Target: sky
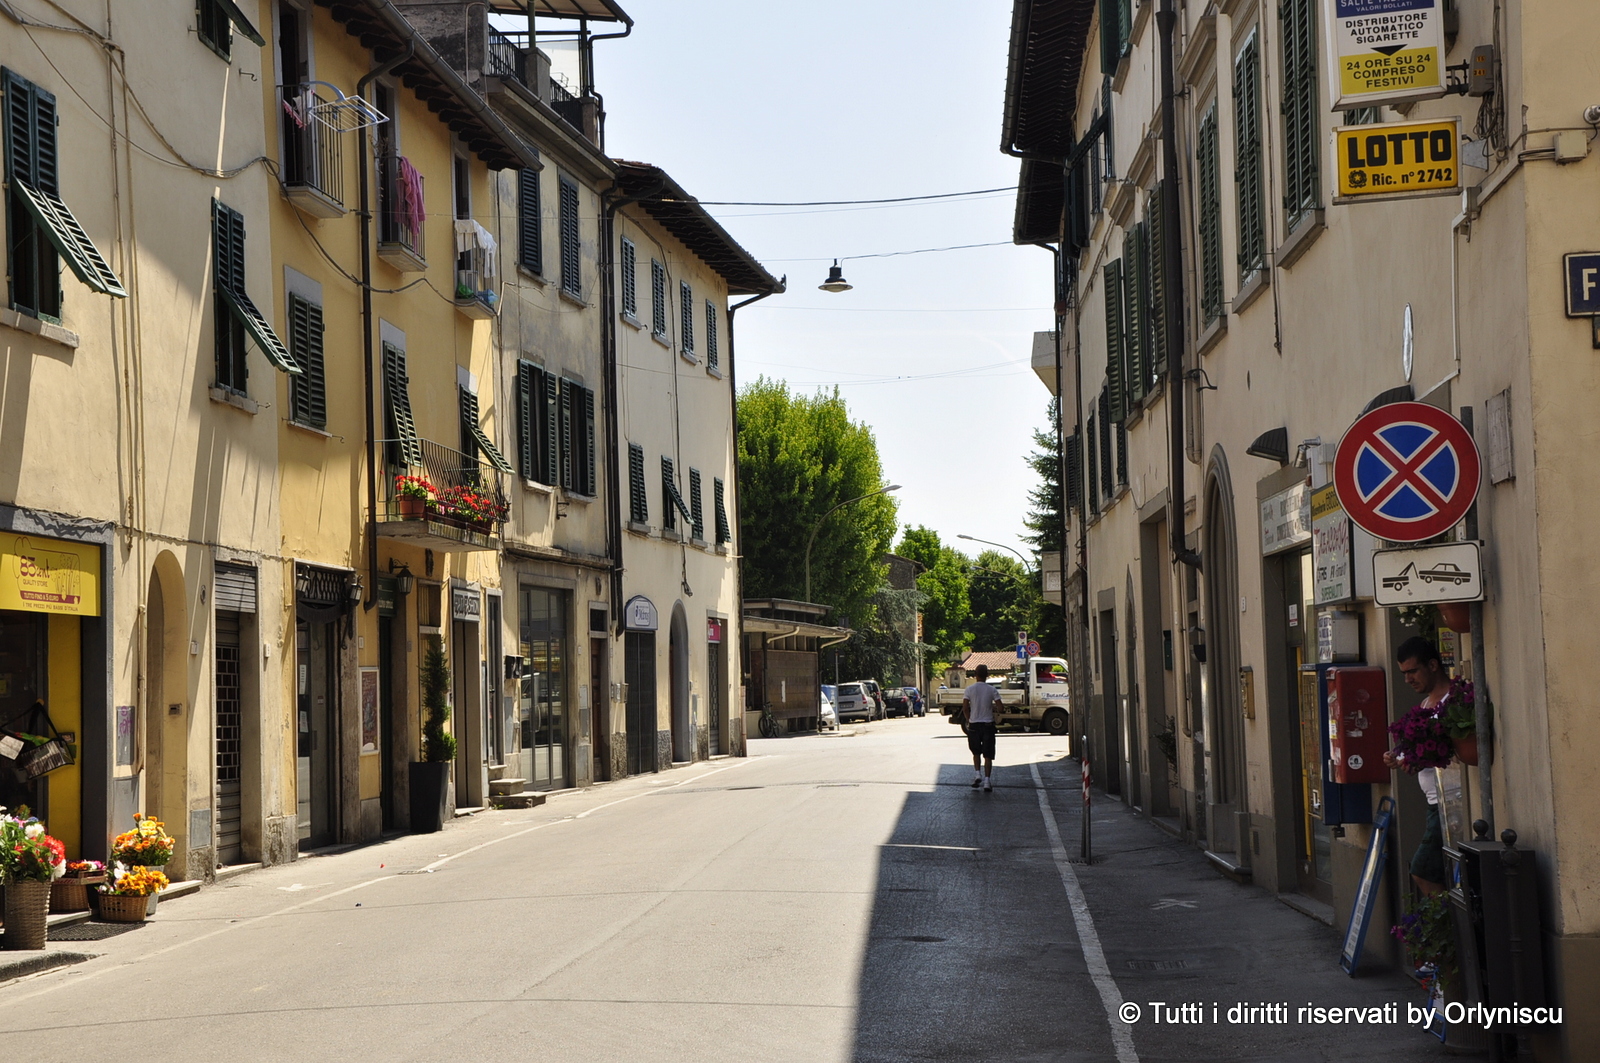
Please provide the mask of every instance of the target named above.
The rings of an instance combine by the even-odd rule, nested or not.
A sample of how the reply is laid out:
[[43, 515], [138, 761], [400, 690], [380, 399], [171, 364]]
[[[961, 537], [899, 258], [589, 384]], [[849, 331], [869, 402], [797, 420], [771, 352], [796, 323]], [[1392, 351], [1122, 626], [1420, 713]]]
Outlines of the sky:
[[[778, 201], [857, 200], [1006, 188], [992, 195], [883, 208], [707, 207], [773, 275], [788, 277], [788, 290], [737, 314], [737, 371], [741, 383], [765, 374], [806, 392], [838, 385], [854, 419], [872, 426], [903, 526], [926, 525], [971, 556], [986, 547], [954, 540], [961, 533], [1030, 552], [1021, 539], [1033, 476], [1026, 463], [1034, 428], [1046, 428], [1048, 393], [1028, 366], [1033, 332], [1052, 328], [1049, 252], [1009, 244], [1018, 162], [998, 151], [1011, 4], [996, 1], [956, 4], [941, 0], [818, 0], [803, 4], [756, 0], [620, 0], [637, 25], [631, 37], [596, 44], [595, 79], [607, 110], [606, 147], [609, 155], [658, 164], [700, 200]], [[854, 290], [839, 295], [817, 290], [835, 256]], [[853, 257], [970, 244], [999, 244], [947, 252], [886, 257]]]

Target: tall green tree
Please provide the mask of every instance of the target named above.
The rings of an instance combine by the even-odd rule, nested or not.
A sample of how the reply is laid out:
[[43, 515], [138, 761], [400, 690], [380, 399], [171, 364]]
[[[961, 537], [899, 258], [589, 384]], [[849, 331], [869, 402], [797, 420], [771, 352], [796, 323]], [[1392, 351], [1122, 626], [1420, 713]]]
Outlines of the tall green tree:
[[1044, 605], [1035, 577], [1013, 556], [994, 550], [986, 550], [972, 563], [968, 588], [971, 611], [969, 622], [972, 632], [972, 647], [979, 651], [995, 651], [1013, 648], [1017, 630], [1025, 630], [1037, 639], [1041, 633], [1042, 609]]
[[840, 679], [845, 680], [871, 678], [888, 687], [915, 681], [918, 643], [904, 635], [919, 606], [925, 604], [922, 592], [915, 590], [897, 590], [883, 586], [872, 595], [866, 621], [856, 624], [851, 638], [840, 645]]
[[[1063, 495], [1057, 446], [1061, 425], [1060, 400], [1052, 398], [1047, 408], [1050, 431], [1037, 430], [1033, 431], [1033, 448], [1027, 459], [1037, 478], [1036, 485], [1029, 493], [1029, 511], [1024, 523], [1029, 532], [1023, 539], [1040, 551], [1063, 551], [1062, 513]], [[1065, 656], [1067, 648], [1065, 616], [1060, 606], [1042, 601], [1042, 589], [1037, 571], [1033, 577], [1040, 601], [1038, 618], [1031, 630], [1047, 656]]]
[[741, 390], [738, 400], [739, 502], [745, 596], [806, 599], [806, 546], [815, 528], [816, 534], [810, 557], [812, 601], [832, 606], [836, 617], [848, 617], [853, 624], [865, 622], [873, 609], [873, 594], [884, 584], [887, 569], [883, 559], [890, 548], [897, 524], [895, 503], [889, 495], [873, 495], [828, 513], [836, 506], [885, 487], [875, 436], [866, 424], [853, 421], [837, 389], [808, 396], [791, 392], [786, 383], [761, 377]]
[[905, 530], [895, 553], [919, 563], [923, 569], [917, 580], [918, 589], [926, 596], [923, 605], [923, 641], [929, 648], [931, 668], [954, 660], [971, 647], [971, 635], [968, 629], [970, 606], [968, 594], [968, 558], [960, 552], [942, 544], [937, 532], [922, 526]]

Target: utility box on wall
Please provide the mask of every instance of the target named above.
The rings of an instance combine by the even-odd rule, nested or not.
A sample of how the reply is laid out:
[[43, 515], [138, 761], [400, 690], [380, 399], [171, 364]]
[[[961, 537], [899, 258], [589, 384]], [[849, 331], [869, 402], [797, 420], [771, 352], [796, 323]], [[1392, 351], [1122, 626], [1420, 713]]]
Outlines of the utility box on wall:
[[1388, 749], [1387, 682], [1384, 669], [1372, 666], [1331, 667], [1328, 673], [1328, 723], [1333, 781], [1341, 784], [1390, 782], [1390, 769], [1383, 763], [1383, 754]]

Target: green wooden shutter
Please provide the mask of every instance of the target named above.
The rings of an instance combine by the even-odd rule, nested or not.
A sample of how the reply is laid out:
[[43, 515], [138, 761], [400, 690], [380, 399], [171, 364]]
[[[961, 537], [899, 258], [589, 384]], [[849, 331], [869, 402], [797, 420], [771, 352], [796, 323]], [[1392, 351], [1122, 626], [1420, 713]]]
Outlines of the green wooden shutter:
[[245, 282], [245, 229], [243, 215], [216, 200], [212, 200], [215, 253], [215, 279], [217, 289], [229, 310], [276, 368], [288, 374], [300, 374], [302, 370], [247, 293]]
[[684, 280], [680, 285], [680, 350], [686, 355], [693, 355], [695, 351], [695, 334], [694, 330], [695, 308], [692, 286]]
[[1121, 420], [1126, 415], [1122, 403], [1125, 387], [1123, 376], [1126, 356], [1123, 344], [1125, 311], [1122, 304], [1124, 292], [1123, 275], [1124, 263], [1119, 259], [1106, 265], [1103, 270], [1103, 277], [1106, 321], [1106, 350], [1108, 387], [1116, 402], [1109, 415]]
[[1144, 251], [1145, 226], [1142, 222], [1125, 231], [1123, 244], [1124, 278], [1124, 301], [1127, 319], [1125, 349], [1127, 353], [1124, 385], [1126, 397], [1124, 407], [1130, 414], [1145, 394], [1146, 299], [1147, 267]]
[[559, 464], [559, 486], [569, 489], [574, 488], [574, 400], [573, 391], [575, 384], [564, 378], [560, 378], [558, 388]]
[[664, 529], [673, 529], [677, 527], [678, 519], [677, 507], [673, 504], [677, 492], [673, 459], [662, 455], [660, 460], [663, 487]]
[[1223, 314], [1223, 287], [1220, 221], [1220, 187], [1217, 109], [1214, 102], [1201, 120], [1197, 148], [1197, 161], [1199, 188], [1199, 216], [1201, 272], [1201, 304], [1203, 321], [1207, 326]]
[[1087, 488], [1089, 512], [1093, 512], [1099, 509], [1098, 469], [1099, 463], [1098, 431], [1097, 426], [1098, 422], [1096, 413], [1091, 413], [1087, 422], [1087, 472], [1085, 481]]
[[480, 423], [480, 409], [478, 395], [458, 385], [459, 409], [461, 421], [462, 451], [475, 468], [477, 459], [480, 455], [496, 470], [508, 474], [513, 471], [496, 445], [483, 429]]
[[1250, 276], [1263, 266], [1265, 250], [1261, 159], [1259, 41], [1258, 35], [1253, 32], [1236, 60], [1234, 75], [1234, 97], [1236, 124], [1236, 160], [1235, 175], [1239, 228], [1238, 261], [1242, 278]]
[[621, 241], [621, 267], [622, 311], [628, 317], [637, 319], [636, 246], [629, 240], [624, 237]]
[[519, 172], [518, 232], [519, 236], [518, 263], [524, 268], [537, 275], [542, 273], [542, 206], [540, 194], [540, 172], [535, 170], [524, 169]]
[[560, 378], [554, 373], [544, 372], [542, 388], [543, 398], [543, 427], [542, 450], [544, 461], [544, 483], [551, 486], [559, 485], [561, 478], [561, 443]]
[[1285, 180], [1284, 206], [1288, 216], [1289, 227], [1293, 229], [1306, 214], [1320, 206], [1320, 186], [1318, 162], [1318, 89], [1317, 80], [1315, 6], [1313, 0], [1282, 0], [1280, 10], [1283, 69], [1282, 106], [1284, 129]]
[[561, 287], [572, 294], [581, 294], [581, 245], [579, 215], [579, 196], [577, 184], [563, 177], [560, 181], [561, 270]]
[[704, 541], [704, 527], [702, 503], [702, 477], [699, 470], [692, 468], [689, 471], [689, 496], [690, 521], [693, 539]]
[[1167, 371], [1169, 344], [1167, 309], [1165, 216], [1163, 206], [1166, 183], [1164, 178], [1152, 193], [1147, 211], [1149, 233], [1151, 340], [1149, 363], [1150, 382], [1152, 387]]
[[405, 352], [385, 342], [382, 347], [383, 372], [387, 423], [386, 432], [392, 442], [389, 459], [393, 464], [408, 465], [420, 465], [423, 459], [409, 400], [409, 383], [406, 369]]
[[1101, 471], [1100, 484], [1103, 500], [1110, 502], [1113, 491], [1113, 476], [1115, 457], [1113, 446], [1113, 421], [1120, 423], [1120, 418], [1114, 418], [1112, 414], [1112, 397], [1109, 388], [1103, 388], [1099, 396], [1099, 422], [1101, 461]]
[[652, 328], [655, 335], [663, 338], [667, 338], [666, 273], [663, 264], [653, 258], [651, 264], [652, 275], [651, 279], [652, 285], [653, 313]]
[[324, 326], [322, 308], [298, 295], [291, 293], [289, 297], [289, 317], [288, 328], [291, 354], [303, 372], [290, 377], [290, 417], [296, 422], [320, 429], [326, 428], [326, 383], [324, 361]]
[[580, 492], [592, 496], [598, 494], [596, 445], [595, 392], [586, 386], [578, 389], [581, 395], [581, 442], [580, 455], [582, 470], [580, 481]]
[[1081, 434], [1075, 430], [1066, 440], [1064, 445], [1066, 466], [1065, 504], [1069, 510], [1080, 508], [1083, 497], [1083, 451]]
[[706, 326], [706, 361], [709, 368], [715, 369], [719, 368], [718, 312], [716, 306], [710, 299], [705, 302]]
[[725, 488], [724, 480], [714, 477], [713, 487], [716, 528], [716, 544], [723, 544], [731, 541], [731, 529], [726, 509]]
[[537, 479], [536, 456], [537, 450], [534, 417], [534, 403], [535, 391], [534, 374], [540, 371], [534, 364], [520, 359], [517, 364], [517, 429], [519, 472], [522, 477], [529, 480]]
[[634, 523], [643, 524], [648, 523], [648, 494], [645, 479], [645, 469], [644, 452], [641, 445], [629, 443], [630, 517]]

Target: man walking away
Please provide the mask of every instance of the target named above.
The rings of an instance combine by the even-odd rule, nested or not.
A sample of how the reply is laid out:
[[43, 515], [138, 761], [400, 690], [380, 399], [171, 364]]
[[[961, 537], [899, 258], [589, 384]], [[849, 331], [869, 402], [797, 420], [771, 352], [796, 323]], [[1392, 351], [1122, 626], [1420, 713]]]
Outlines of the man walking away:
[[[1440, 894], [1446, 887], [1437, 777], [1432, 769], [1420, 770], [1405, 763], [1404, 759], [1391, 750], [1384, 753], [1384, 764], [1413, 774], [1427, 799], [1427, 812], [1425, 833], [1409, 865], [1413, 882], [1424, 895]], [[1423, 695], [1422, 706], [1435, 708], [1450, 691], [1450, 677], [1442, 662], [1437, 648], [1430, 640], [1417, 636], [1404, 641], [1396, 652], [1396, 659], [1406, 683], [1417, 693]]]
[[980, 663], [975, 670], [976, 682], [964, 691], [962, 712], [966, 723], [969, 749], [973, 755], [974, 779], [971, 785], [975, 789], [981, 786], [984, 793], [992, 792], [991, 774], [996, 745], [995, 705], [1000, 701], [999, 691], [987, 683], [988, 667]]

